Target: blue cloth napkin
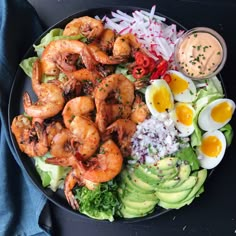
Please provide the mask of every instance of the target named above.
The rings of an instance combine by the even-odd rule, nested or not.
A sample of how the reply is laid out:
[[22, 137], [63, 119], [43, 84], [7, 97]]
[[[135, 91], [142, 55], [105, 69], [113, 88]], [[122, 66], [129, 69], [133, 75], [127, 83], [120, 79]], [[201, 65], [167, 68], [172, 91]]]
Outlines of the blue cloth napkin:
[[19, 63], [25, 52], [32, 44], [37, 37], [41, 34], [43, 30], [36, 12], [28, 2], [23, 0], [1, 0], [0, 3], [0, 235], [43, 235], [47, 234], [39, 225], [39, 218], [46, 202], [45, 196], [36, 188], [28, 177], [24, 174], [11, 143], [8, 131], [7, 110], [10, 89]]

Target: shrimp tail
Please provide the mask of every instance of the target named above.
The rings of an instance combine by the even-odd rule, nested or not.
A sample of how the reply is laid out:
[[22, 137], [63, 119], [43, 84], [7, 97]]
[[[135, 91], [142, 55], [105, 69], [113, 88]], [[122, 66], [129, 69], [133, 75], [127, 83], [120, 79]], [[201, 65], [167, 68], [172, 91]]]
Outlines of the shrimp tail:
[[24, 92], [23, 97], [23, 102], [24, 108], [30, 107], [32, 105], [32, 101], [30, 95], [29, 96], [28, 92]]
[[65, 180], [64, 186], [64, 190], [66, 198], [68, 202], [74, 210], [78, 210], [79, 208], [79, 204], [74, 195], [73, 194], [72, 190], [77, 183], [78, 183], [78, 179], [76, 175], [76, 170], [74, 169], [72, 169], [68, 174]]

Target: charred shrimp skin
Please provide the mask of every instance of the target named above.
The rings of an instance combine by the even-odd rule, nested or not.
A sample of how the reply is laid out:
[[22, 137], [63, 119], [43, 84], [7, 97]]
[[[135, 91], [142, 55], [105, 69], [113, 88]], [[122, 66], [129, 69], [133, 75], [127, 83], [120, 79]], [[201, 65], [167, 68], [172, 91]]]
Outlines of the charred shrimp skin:
[[[129, 109], [128, 108], [132, 106], [134, 99], [134, 87], [133, 83], [128, 80], [124, 75], [120, 74], [113, 74], [103, 79], [100, 84], [96, 87], [94, 93], [96, 109], [97, 109], [96, 122], [97, 125], [100, 132], [103, 133], [109, 123], [108, 122], [109, 118], [107, 112], [106, 114], [107, 106], [108, 102], [111, 102], [113, 104], [120, 104], [125, 108]], [[113, 98], [109, 99], [109, 97], [112, 93], [113, 97]], [[114, 100], [116, 101], [108, 101], [110, 100]], [[122, 109], [120, 108], [118, 107], [118, 109]]]
[[78, 35], [80, 34], [86, 37], [87, 39], [92, 40], [98, 38], [102, 33], [104, 29], [104, 28], [103, 24], [101, 20], [98, 20], [88, 16], [84, 16], [82, 17], [76, 18], [74, 19], [66, 25], [64, 30], [63, 33], [64, 36], [69, 36]]
[[42, 68], [43, 73], [47, 75], [58, 75], [59, 73], [59, 69], [62, 70], [71, 72], [76, 70], [76, 66], [75, 65], [71, 65], [67, 69], [68, 64], [64, 62], [63, 58], [64, 58], [68, 55], [73, 55], [75, 54], [80, 56], [85, 67], [90, 70], [94, 71], [97, 64], [91, 52], [86, 44], [77, 40], [71, 40], [63, 39], [61, 40], [56, 40], [49, 43], [44, 50], [41, 58]]
[[44, 119], [52, 117], [56, 115], [63, 109], [65, 101], [63, 94], [63, 90], [60, 87], [53, 83], [42, 83], [41, 80], [42, 77], [41, 64], [39, 60], [35, 61], [35, 62], [33, 66], [32, 81], [32, 86], [33, 90], [37, 96], [39, 100], [34, 103], [32, 101], [29, 94], [25, 91], [23, 98], [23, 104], [25, 112], [30, 116], [33, 117]]
[[11, 129], [15, 137], [19, 147], [21, 151], [25, 153], [30, 157], [41, 156], [45, 155], [48, 151], [49, 147], [48, 146], [48, 142], [46, 133], [42, 124], [35, 122], [33, 125], [31, 120], [27, 116], [23, 115], [19, 115], [14, 118], [11, 125]]

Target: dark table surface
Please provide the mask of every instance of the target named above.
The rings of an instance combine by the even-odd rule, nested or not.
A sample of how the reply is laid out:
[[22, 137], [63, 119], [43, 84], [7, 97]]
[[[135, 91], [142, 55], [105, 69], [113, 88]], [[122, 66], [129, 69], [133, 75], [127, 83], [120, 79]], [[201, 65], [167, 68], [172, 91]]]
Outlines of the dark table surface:
[[[64, 235], [68, 236], [73, 235], [99, 236], [114, 235], [112, 236], [165, 235], [236, 235], [236, 159], [235, 155], [236, 151], [236, 143], [234, 140], [233, 143], [228, 149], [223, 161], [216, 169], [211, 177], [207, 182], [205, 188], [205, 193], [190, 205], [179, 210], [173, 210], [157, 218], [143, 222], [128, 224], [88, 221], [79, 218], [51, 203], [50, 206], [53, 216], [53, 222], [55, 229], [55, 235]], [[168, 16], [177, 21], [188, 28], [199, 26], [206, 26], [211, 27], [219, 32], [224, 38], [227, 44], [228, 50], [228, 59], [222, 73], [228, 96], [236, 102], [235, 56], [236, 52], [236, 26], [234, 17], [236, 13], [236, 0], [161, 0], [157, 1], [149, 0], [142, 1], [128, 0], [115, 0], [111, 1], [105, 0], [46, 0], [28, 0], [34, 6], [46, 28], [52, 25], [58, 21], [80, 10], [97, 7], [124, 5], [130, 6], [143, 7], [150, 9], [152, 5], [156, 4], [158, 12]], [[236, 127], [235, 115], [231, 123], [235, 129]]]

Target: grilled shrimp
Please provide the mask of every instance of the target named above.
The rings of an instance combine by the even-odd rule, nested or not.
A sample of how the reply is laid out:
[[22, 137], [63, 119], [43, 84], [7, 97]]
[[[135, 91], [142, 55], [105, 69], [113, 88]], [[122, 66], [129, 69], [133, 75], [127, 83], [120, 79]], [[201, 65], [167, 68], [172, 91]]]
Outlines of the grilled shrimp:
[[73, 72], [64, 72], [70, 80], [76, 80], [82, 84], [82, 88], [85, 93], [86, 94], [90, 94], [92, 95], [94, 89], [98, 84], [101, 79], [101, 76], [95, 71], [91, 71], [85, 68], [82, 69], [78, 70], [77, 70]]
[[121, 104], [106, 104], [104, 103], [100, 105], [100, 110], [96, 115], [96, 119], [99, 126], [101, 132], [104, 132], [107, 125], [111, 124], [111, 123], [120, 118], [127, 118], [130, 116], [131, 112], [131, 107], [127, 105], [128, 106], [125, 106]]
[[128, 57], [133, 54], [133, 52], [140, 50], [141, 50], [141, 44], [139, 43], [134, 35], [130, 33], [123, 35], [117, 37], [114, 43], [113, 50], [113, 56], [118, 56], [127, 58]]
[[109, 99], [109, 95], [113, 93], [115, 98], [119, 104], [128, 105], [132, 105], [134, 98], [134, 84], [123, 75], [121, 74], [113, 74], [103, 79], [100, 84], [96, 87], [94, 95], [95, 97], [95, 102], [96, 106], [101, 102], [105, 102]]
[[65, 179], [64, 184], [64, 192], [67, 200], [70, 205], [74, 210], [78, 210], [79, 208], [79, 204], [74, 195], [72, 191], [76, 184], [82, 185], [82, 181], [80, 179], [81, 175], [79, 170], [77, 167], [76, 169], [72, 169], [68, 174]]
[[122, 166], [123, 162], [123, 158], [121, 153], [119, 149], [115, 143], [111, 140], [107, 140], [106, 142], [101, 145], [99, 153], [96, 157], [89, 159], [89, 162], [93, 162], [93, 164], [88, 168], [84, 165], [81, 166], [81, 172], [83, 176], [84, 179], [89, 180], [96, 183], [106, 182], [113, 179], [115, 177], [120, 173]]
[[115, 32], [113, 30], [109, 29], [104, 29], [100, 37], [99, 42], [100, 48], [104, 51], [110, 53], [108, 52], [112, 52], [113, 45], [115, 40]]
[[89, 96], [82, 96], [74, 98], [67, 102], [63, 110], [62, 114], [64, 123], [67, 128], [69, 128], [72, 121], [77, 115], [87, 116], [91, 112], [95, 109], [95, 107], [94, 100]]
[[110, 56], [105, 52], [101, 49], [97, 43], [92, 43], [88, 45], [89, 48], [96, 61], [102, 64], [109, 64], [107, 65], [119, 64], [124, 61], [124, 58], [118, 55], [116, 56]]
[[68, 36], [77, 35], [81, 34], [87, 38], [91, 40], [98, 38], [102, 33], [104, 28], [102, 21], [100, 20], [95, 19], [88, 16], [84, 16], [72, 20], [72, 21], [67, 24], [63, 32], [63, 35]]
[[131, 112], [131, 108], [128, 104], [127, 106], [120, 104], [105, 104], [104, 109], [104, 114], [106, 118], [107, 116], [108, 124], [109, 124], [120, 118], [128, 118], [130, 116]]
[[72, 143], [72, 136], [71, 132], [67, 129], [63, 129], [60, 133], [57, 133], [53, 138], [50, 147], [50, 152], [52, 156], [57, 157], [69, 157], [74, 154], [74, 151]]
[[69, 128], [73, 135], [75, 135], [73, 139], [76, 145], [76, 149], [84, 159], [86, 159], [92, 156], [96, 151], [99, 145], [100, 140], [100, 136], [97, 128], [94, 122], [93, 123], [90, 119], [80, 116], [76, 116], [72, 121], [70, 124]]
[[62, 89], [60, 88], [56, 85], [52, 83], [42, 83], [40, 82], [42, 73], [41, 72], [41, 68], [39, 60], [38, 60], [34, 63], [33, 67], [32, 78], [32, 87], [34, 91], [38, 98], [38, 102], [32, 103], [31, 99], [28, 93], [26, 92], [24, 93], [23, 98], [23, 103], [25, 112], [30, 116], [39, 118], [44, 119], [52, 117], [59, 113], [63, 108], [65, 101]]
[[47, 125], [46, 130], [47, 138], [49, 146], [50, 145], [55, 135], [59, 133], [64, 129], [61, 123], [57, 121], [55, 121], [51, 122], [51, 123]]
[[128, 119], [118, 119], [108, 127], [107, 128], [104, 135], [109, 137], [110, 134], [117, 133], [118, 139], [118, 144], [119, 144], [122, 155], [125, 157], [129, 156], [131, 153], [131, 139], [136, 130], [136, 124], [132, 121]]
[[21, 151], [27, 154], [28, 156], [33, 157], [38, 156], [42, 156], [46, 154], [48, 150], [48, 145], [46, 132], [44, 131], [43, 127], [40, 123], [36, 122], [35, 122], [33, 127], [32, 123], [29, 119], [29, 118], [23, 115], [19, 115], [14, 118], [11, 125], [11, 129], [15, 137]]
[[135, 100], [132, 108], [132, 112], [130, 116], [130, 119], [137, 124], [141, 123], [150, 116], [150, 112], [146, 104], [142, 101], [141, 97], [137, 95], [135, 98]]
[[96, 118], [96, 122], [100, 131], [100, 132], [104, 132], [106, 128], [109, 123], [109, 114], [106, 113], [106, 106], [109, 101], [109, 97], [112, 93], [112, 95], [116, 101], [111, 103], [118, 104], [120, 104], [127, 108], [128, 107], [132, 105], [134, 98], [134, 87], [132, 83], [125, 76], [121, 74], [113, 74], [103, 79], [101, 83], [97, 86], [94, 92], [95, 102], [95, 103], [97, 110]]
[[[41, 59], [43, 73], [47, 74], [48, 75], [58, 75], [59, 71], [59, 68], [65, 70], [63, 71], [68, 71], [68, 68], [65, 67], [62, 62], [63, 62], [62, 58], [65, 58], [66, 55], [72, 55], [76, 54], [80, 55], [85, 66], [87, 68], [90, 70], [94, 70], [97, 63], [94, 59], [91, 53], [86, 44], [76, 40], [69, 40], [64, 39], [60, 40], [56, 40], [49, 43], [44, 50]], [[70, 71], [74, 71], [76, 70], [76, 66], [74, 66], [70, 65], [69, 70]]]

